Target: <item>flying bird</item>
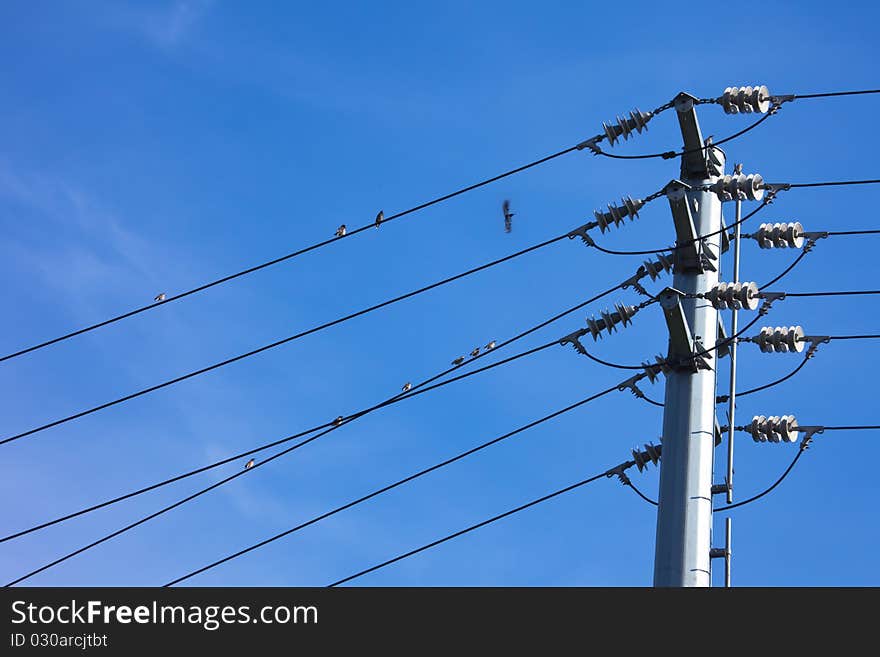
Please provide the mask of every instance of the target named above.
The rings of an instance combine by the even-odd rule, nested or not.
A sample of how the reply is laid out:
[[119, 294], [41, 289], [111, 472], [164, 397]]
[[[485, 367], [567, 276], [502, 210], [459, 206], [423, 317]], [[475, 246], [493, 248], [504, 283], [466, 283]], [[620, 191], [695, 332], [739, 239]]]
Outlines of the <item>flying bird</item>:
[[478, 356], [480, 352], [480, 348], [479, 347], [475, 347], [470, 353], [471, 357], [476, 357]]
[[343, 416], [338, 416], [338, 417], [334, 419], [332, 423], [333, 423], [334, 426], [339, 426], [342, 424], [343, 420]]
[[155, 296], [154, 299], [155, 302], [160, 302], [165, 300], [167, 295], [163, 292]]
[[250, 469], [254, 466], [255, 462], [255, 461], [252, 457], [245, 465], [245, 470]]
[[412, 389], [412, 385], [410, 382], [406, 382], [402, 388], [402, 392], [407, 392]]
[[464, 362], [465, 358], [464, 356], [460, 356], [452, 361], [451, 364], [456, 366], [460, 365]]
[[515, 213], [510, 212], [510, 204], [509, 200], [504, 199], [502, 207], [504, 217], [505, 227], [505, 232], [510, 233], [512, 229], [512, 217], [515, 216]]
[[375, 228], [379, 228], [380, 224], [384, 221], [384, 212], [380, 210], [380, 211], [377, 215], [375, 221]]
[[335, 233], [336, 237], [341, 237], [345, 236], [347, 231], [346, 226], [345, 224], [341, 224], [337, 229]]
[[494, 349], [496, 345], [496, 341], [492, 339], [484, 348], [488, 351]]

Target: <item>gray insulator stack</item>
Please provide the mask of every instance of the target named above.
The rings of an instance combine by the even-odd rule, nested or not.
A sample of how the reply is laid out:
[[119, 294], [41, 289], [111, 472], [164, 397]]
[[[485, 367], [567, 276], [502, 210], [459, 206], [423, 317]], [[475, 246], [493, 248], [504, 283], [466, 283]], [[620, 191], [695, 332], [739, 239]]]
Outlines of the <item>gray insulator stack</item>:
[[708, 186], [709, 190], [715, 193], [721, 201], [745, 200], [760, 201], [764, 195], [764, 180], [760, 174], [736, 174], [722, 176], [714, 183]]
[[603, 122], [603, 129], [610, 145], [614, 146], [615, 142], [619, 141], [622, 136], [625, 141], [629, 139], [630, 135], [634, 132], [640, 133], [647, 129], [647, 124], [654, 115], [651, 111], [646, 113], [636, 109], [630, 112], [628, 117], [618, 117], [615, 123], [607, 123]]
[[620, 304], [616, 304], [614, 312], [605, 311], [601, 313], [599, 319], [591, 318], [587, 318], [586, 322], [588, 329], [594, 340], [602, 336], [602, 331], [605, 330], [610, 334], [617, 330], [617, 325], [622, 323], [624, 327], [631, 323], [631, 318], [640, 310], [636, 306]]
[[799, 432], [796, 420], [793, 415], [774, 416], [766, 417], [762, 415], [754, 417], [751, 423], [743, 428], [746, 432], [751, 434], [755, 442], [772, 442], [776, 443], [783, 442], [792, 443], [797, 441]]
[[657, 280], [662, 274], [671, 272], [674, 265], [672, 258], [660, 253], [655, 261], [645, 261], [643, 265], [645, 273], [653, 280]]
[[790, 327], [763, 327], [758, 335], [754, 340], [758, 345], [761, 351], [765, 353], [800, 353], [805, 349], [804, 332], [801, 326], [792, 326]]
[[771, 107], [771, 96], [767, 86], [761, 85], [760, 86], [730, 87], [726, 88], [718, 100], [726, 114], [753, 113], [766, 113]]
[[759, 291], [758, 286], [753, 282], [746, 282], [742, 283], [720, 283], [705, 293], [705, 298], [711, 302], [714, 308], [721, 310], [726, 309], [739, 309], [754, 310], [758, 307]]
[[655, 465], [660, 461], [662, 445], [655, 446], [655, 445], [649, 443], [644, 445], [646, 451], [641, 451], [637, 449], [632, 450], [633, 461], [640, 472], [644, 470], [650, 462]]
[[758, 230], [753, 236], [761, 249], [780, 248], [801, 248], [804, 243], [804, 226], [799, 222], [786, 222], [784, 223], [765, 223], [761, 224]]
[[630, 197], [623, 197], [621, 205], [608, 205], [608, 210], [605, 212], [598, 210], [594, 211], [594, 215], [602, 233], [604, 233], [612, 224], [616, 226], [620, 224], [627, 218], [633, 219], [638, 217], [638, 211], [645, 205], [645, 201], [640, 199], [633, 199]]

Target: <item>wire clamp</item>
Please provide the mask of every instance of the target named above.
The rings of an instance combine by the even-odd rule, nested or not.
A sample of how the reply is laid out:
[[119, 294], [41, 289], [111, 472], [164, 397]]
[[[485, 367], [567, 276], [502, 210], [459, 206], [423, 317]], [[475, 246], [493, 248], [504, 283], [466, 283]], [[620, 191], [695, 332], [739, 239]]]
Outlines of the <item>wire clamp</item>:
[[598, 144], [606, 137], [603, 135], [598, 135], [579, 143], [576, 147], [577, 150], [589, 149], [594, 155], [602, 154], [602, 151]]
[[561, 347], [567, 344], [571, 344], [577, 352], [583, 355], [588, 354], [579, 339], [587, 333], [587, 329], [580, 329], [558, 340]]

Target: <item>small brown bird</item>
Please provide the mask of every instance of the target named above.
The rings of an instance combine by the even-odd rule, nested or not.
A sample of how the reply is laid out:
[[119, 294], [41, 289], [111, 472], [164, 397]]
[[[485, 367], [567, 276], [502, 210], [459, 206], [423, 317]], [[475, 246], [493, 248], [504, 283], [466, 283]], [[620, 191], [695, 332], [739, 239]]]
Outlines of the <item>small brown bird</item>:
[[494, 349], [496, 345], [496, 341], [492, 339], [484, 348], [488, 351]]
[[512, 229], [512, 217], [515, 216], [515, 213], [510, 212], [510, 202], [506, 198], [503, 202], [502, 208], [504, 217], [505, 227], [505, 232], [510, 233]]
[[336, 237], [341, 237], [345, 236], [347, 231], [346, 226], [345, 224], [341, 224], [337, 229], [335, 233]]
[[475, 347], [470, 353], [471, 357], [476, 357], [478, 356], [480, 352], [480, 348], [479, 347]]
[[410, 382], [406, 382], [402, 388], [402, 392], [407, 392], [412, 389], [412, 385]]
[[245, 470], [250, 469], [254, 466], [255, 462], [255, 459], [251, 458], [245, 465]]
[[384, 221], [384, 212], [380, 210], [380, 211], [377, 215], [375, 221], [375, 228], [379, 228], [381, 223]]
[[154, 299], [155, 302], [160, 302], [165, 300], [167, 295], [163, 292], [155, 296]]
[[465, 361], [465, 357], [464, 356], [460, 356], [452, 361], [451, 364], [456, 366], [460, 365]]
[[333, 420], [333, 425], [335, 426], [339, 426], [342, 424], [343, 420], [343, 416], [339, 416]]

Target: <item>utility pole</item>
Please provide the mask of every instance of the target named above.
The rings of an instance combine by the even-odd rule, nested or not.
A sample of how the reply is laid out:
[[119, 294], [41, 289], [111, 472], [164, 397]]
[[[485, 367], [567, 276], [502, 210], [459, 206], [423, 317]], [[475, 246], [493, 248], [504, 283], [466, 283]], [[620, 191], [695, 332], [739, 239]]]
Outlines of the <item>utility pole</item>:
[[[720, 198], [704, 188], [724, 173], [724, 154], [702, 139], [692, 96], [682, 93], [674, 100], [684, 142], [680, 180], [671, 182], [666, 189], [677, 233], [673, 287], [661, 292], [660, 299], [670, 332], [668, 363], [673, 364], [666, 373], [665, 401], [655, 555], [654, 585], [660, 587], [707, 587], [711, 585], [712, 483], [716, 428], [715, 408], [717, 351], [700, 355], [701, 351], [714, 348], [718, 337], [718, 312], [708, 300], [691, 296], [708, 291], [718, 283], [722, 220]], [[701, 241], [690, 241], [701, 235], [713, 235]]]

